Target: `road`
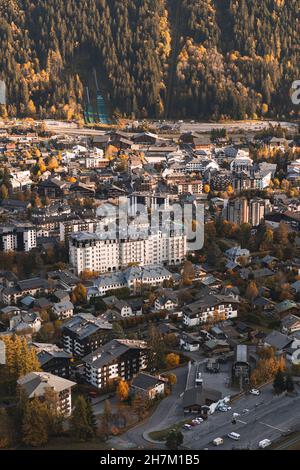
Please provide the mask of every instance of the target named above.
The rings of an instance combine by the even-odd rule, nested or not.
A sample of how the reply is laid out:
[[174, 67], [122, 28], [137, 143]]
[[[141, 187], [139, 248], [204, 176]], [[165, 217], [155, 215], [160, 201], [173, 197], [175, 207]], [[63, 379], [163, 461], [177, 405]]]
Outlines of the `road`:
[[[189, 449], [200, 450], [205, 448], [217, 450], [231, 450], [232, 448], [253, 449], [257, 449], [260, 441], [264, 439], [269, 439], [273, 442], [277, 440], [281, 437], [298, 428], [299, 424], [300, 400], [300, 394], [295, 397], [281, 396], [277, 397], [272, 394], [272, 386], [268, 385], [262, 391], [260, 397], [249, 395], [242, 398], [232, 405], [232, 411], [225, 413], [218, 412], [210, 417], [207, 421], [189, 431], [184, 431], [184, 446]], [[228, 433], [233, 431], [241, 435], [240, 441], [233, 441], [226, 437]], [[224, 445], [217, 447], [212, 446], [212, 441], [217, 437], [224, 437]], [[240, 413], [236, 425], [232, 424], [232, 413]], [[246, 414], [242, 411], [246, 409], [250, 410]]]
[[80, 128], [75, 123], [71, 123], [60, 121], [55, 121], [45, 120], [44, 123], [46, 127], [46, 130], [58, 135], [61, 134], [74, 136], [78, 135], [87, 136], [96, 136], [103, 135], [108, 131], [103, 131], [98, 129]]
[[246, 132], [257, 132], [269, 127], [271, 125], [275, 126], [279, 124], [283, 127], [294, 131], [298, 129], [298, 124], [294, 123], [285, 122], [267, 121], [233, 121], [235, 122], [223, 123], [201, 123], [197, 122], [193, 123], [189, 122], [185, 122], [181, 124], [181, 132], [189, 132], [206, 133], [210, 133], [212, 129], [220, 129], [224, 128], [228, 130], [228, 132], [236, 131], [240, 130]]
[[[184, 122], [180, 124], [180, 133], [189, 132], [206, 133], [210, 133], [212, 129], [219, 129], [226, 128], [230, 132], [234, 131], [257, 132], [272, 125], [274, 126], [279, 124], [283, 127], [294, 131], [298, 129], [298, 124], [286, 122], [266, 121], [235, 121], [227, 123], [218, 123]], [[103, 135], [108, 131], [85, 128], [78, 128], [77, 124], [60, 121], [49, 120], [45, 120], [46, 129], [56, 134], [77, 135], [84, 135], [88, 136]], [[174, 121], [166, 121], [165, 124], [174, 123]]]
[[187, 367], [181, 367], [171, 372], [176, 374], [177, 378], [177, 383], [173, 388], [172, 394], [161, 402], [149, 419], [145, 422], [129, 430], [122, 436], [122, 440], [130, 443], [130, 444], [134, 443], [137, 447], [148, 448], [165, 448], [164, 444], [151, 446], [144, 438], [143, 435], [146, 431], [148, 433], [155, 430], [165, 429], [177, 422], [183, 419], [182, 406], [182, 395], [184, 392], [186, 387], [187, 371]]

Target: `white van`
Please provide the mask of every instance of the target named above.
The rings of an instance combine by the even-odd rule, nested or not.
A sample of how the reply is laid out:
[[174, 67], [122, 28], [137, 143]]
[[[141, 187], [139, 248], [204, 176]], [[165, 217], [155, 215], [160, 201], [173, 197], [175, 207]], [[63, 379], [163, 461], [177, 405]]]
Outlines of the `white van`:
[[218, 446], [222, 445], [224, 444], [224, 440], [221, 438], [219, 437], [213, 440], [213, 445]]
[[262, 449], [263, 449], [271, 445], [271, 441], [269, 439], [265, 439], [259, 442], [259, 448]]
[[241, 439], [239, 438], [242, 437], [238, 434], [234, 432], [232, 432], [227, 435], [228, 437], [229, 438], [237, 441]]

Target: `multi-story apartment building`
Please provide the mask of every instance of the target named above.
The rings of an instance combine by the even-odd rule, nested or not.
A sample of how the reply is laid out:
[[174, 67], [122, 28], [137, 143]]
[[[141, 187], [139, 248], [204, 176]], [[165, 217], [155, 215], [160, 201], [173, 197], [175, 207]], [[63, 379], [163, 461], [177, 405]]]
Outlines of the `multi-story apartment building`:
[[259, 226], [264, 219], [266, 214], [270, 212], [271, 205], [269, 200], [259, 199], [261, 198], [255, 198], [248, 201], [247, 198], [236, 198], [228, 201], [227, 205], [224, 209], [224, 215], [225, 219], [229, 221], [238, 225], [245, 223], [249, 224], [253, 227]]
[[63, 325], [62, 330], [63, 347], [65, 351], [76, 357], [82, 357], [94, 351], [107, 341], [112, 328], [111, 324], [98, 319], [90, 314], [80, 314], [75, 316], [69, 321]]
[[18, 384], [26, 394], [29, 399], [38, 398], [45, 401], [47, 390], [51, 390], [55, 393], [57, 400], [57, 412], [64, 416], [70, 416], [72, 409], [71, 390], [76, 384], [76, 383], [61, 377], [44, 372], [31, 372], [18, 380]]
[[72, 355], [61, 349], [57, 346], [52, 344], [40, 343], [33, 342], [31, 345], [34, 349], [36, 351], [37, 357], [43, 371], [55, 375], [66, 378], [68, 379], [71, 375]]
[[60, 239], [61, 242], [64, 242], [68, 240], [71, 234], [81, 232], [85, 232], [94, 233], [101, 230], [102, 223], [97, 219], [77, 219], [67, 220], [61, 221], [59, 225]]
[[0, 230], [0, 251], [9, 252], [15, 251], [24, 252], [28, 252], [37, 247], [36, 236], [36, 231], [35, 227], [30, 224], [22, 225], [24, 224], [16, 224], [16, 225], [1, 227]]
[[150, 286], [155, 287], [162, 286], [167, 281], [173, 280], [173, 275], [163, 266], [154, 265], [152, 266], [147, 266], [143, 267], [135, 266], [130, 267], [123, 271], [105, 274], [94, 281], [94, 286], [87, 288], [87, 296], [88, 300], [94, 297], [98, 297], [103, 296], [109, 292], [120, 289], [127, 288], [134, 292], [140, 291], [143, 286]]
[[187, 253], [187, 243], [185, 235], [175, 234], [166, 234], [159, 231], [151, 235], [145, 235], [142, 237], [133, 239], [116, 237], [112, 239], [105, 238], [106, 233], [101, 233], [93, 234], [84, 232], [72, 234], [69, 241], [69, 248], [70, 262], [77, 274], [87, 271], [101, 273], [117, 271], [133, 263], [143, 266], [158, 264], [169, 265], [178, 265], [184, 261]]
[[52, 289], [50, 283], [45, 279], [38, 277], [14, 282], [11, 287], [5, 287], [1, 292], [0, 298], [2, 302], [6, 305], [14, 305], [21, 299], [26, 296], [35, 296], [43, 294], [48, 294]]
[[247, 198], [235, 198], [237, 199], [232, 199], [228, 201], [226, 208], [224, 210], [225, 219], [230, 222], [239, 225], [249, 222], [249, 206]]
[[172, 187], [177, 188], [178, 194], [193, 194], [197, 195], [202, 194], [203, 190], [203, 183], [202, 179], [198, 178], [191, 178], [184, 175], [171, 175], [166, 178], [167, 185], [172, 188]]
[[131, 340], [113, 340], [100, 348], [83, 358], [84, 368], [84, 373], [86, 381], [99, 389], [104, 389], [115, 380], [119, 378], [127, 381], [131, 379], [142, 370], [147, 369], [148, 359], [148, 352], [147, 343], [143, 341]]
[[183, 323], [187, 328], [194, 327], [211, 322], [212, 323], [234, 318], [238, 317], [238, 310], [237, 308], [239, 301], [229, 296], [225, 296], [217, 294], [210, 294], [205, 296], [201, 299], [186, 306], [183, 310]]
[[266, 200], [258, 198], [254, 198], [256, 199], [252, 199], [249, 203], [249, 223], [254, 227], [256, 227], [260, 225], [265, 218], [265, 215], [271, 212], [272, 207], [269, 199]]

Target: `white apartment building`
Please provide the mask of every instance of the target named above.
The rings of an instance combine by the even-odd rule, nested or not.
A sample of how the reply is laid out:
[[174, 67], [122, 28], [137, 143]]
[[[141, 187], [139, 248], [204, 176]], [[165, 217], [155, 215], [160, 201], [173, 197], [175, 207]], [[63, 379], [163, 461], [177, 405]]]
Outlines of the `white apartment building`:
[[12, 226], [0, 227], [0, 251], [9, 252], [17, 251], [24, 252], [28, 252], [37, 247], [37, 243], [36, 230], [34, 226], [30, 225], [16, 225]]
[[118, 271], [130, 264], [137, 264], [141, 266], [154, 265], [176, 265], [182, 263], [185, 259], [187, 251], [187, 241], [185, 235], [168, 235], [161, 232], [135, 239], [120, 238], [109, 239], [105, 238], [105, 234], [80, 232], [72, 234], [69, 241], [69, 250], [70, 262], [78, 275], [85, 271], [89, 271], [101, 273]]
[[201, 299], [186, 306], [183, 312], [183, 323], [186, 327], [190, 328], [211, 322], [216, 322], [223, 321], [234, 318], [237, 318], [238, 314], [238, 307], [239, 301], [229, 296], [216, 295], [210, 294]]

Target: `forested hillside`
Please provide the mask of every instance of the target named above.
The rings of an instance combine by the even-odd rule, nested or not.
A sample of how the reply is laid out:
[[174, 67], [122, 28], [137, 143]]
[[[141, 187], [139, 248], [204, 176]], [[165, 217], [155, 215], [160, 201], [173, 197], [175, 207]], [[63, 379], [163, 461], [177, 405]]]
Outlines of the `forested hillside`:
[[299, 0], [46, 0], [0, 0], [0, 78], [7, 82], [9, 104], [2, 112], [12, 115], [73, 118], [78, 118], [82, 113], [85, 96], [84, 90], [95, 68], [104, 97], [114, 111], [130, 116], [155, 116], [207, 118], [218, 119], [222, 117], [242, 118], [260, 116], [292, 115], [293, 107], [288, 97], [291, 82], [298, 78], [300, 54]]

